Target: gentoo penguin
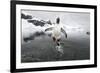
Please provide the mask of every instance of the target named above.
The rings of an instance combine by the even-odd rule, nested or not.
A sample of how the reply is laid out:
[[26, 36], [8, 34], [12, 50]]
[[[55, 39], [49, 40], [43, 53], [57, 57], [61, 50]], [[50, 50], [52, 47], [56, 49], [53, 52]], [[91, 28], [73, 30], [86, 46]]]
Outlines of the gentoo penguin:
[[53, 40], [56, 44], [56, 49], [60, 54], [61, 55], [64, 53], [62, 47], [60, 43], [61, 37], [61, 33], [65, 33], [64, 34], [67, 39], [67, 34], [63, 28], [60, 23], [60, 19], [59, 16], [56, 20], [56, 25], [55, 23], [54, 27], [52, 27], [45, 29], [45, 31], [52, 30], [52, 36]]

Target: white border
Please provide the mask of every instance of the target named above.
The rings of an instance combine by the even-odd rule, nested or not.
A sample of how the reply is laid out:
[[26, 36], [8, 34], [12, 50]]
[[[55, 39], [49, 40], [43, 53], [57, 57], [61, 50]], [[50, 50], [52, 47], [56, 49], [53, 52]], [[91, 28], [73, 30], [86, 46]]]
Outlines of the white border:
[[[45, 6], [41, 6], [27, 5], [16, 5], [16, 69], [30, 68], [34, 68], [47, 67], [63, 66], [67, 66], [80, 65], [94, 64], [94, 9], [90, 9], [78, 8], [62, 7], [57, 7]], [[20, 38], [21, 34], [21, 31], [20, 33], [21, 29], [20, 30], [21, 26], [20, 28], [21, 20], [21, 13], [20, 15], [21, 9], [25, 9], [38, 10], [42, 10], [40, 9], [44, 10], [57, 11], [63, 11], [78, 12], [89, 12], [90, 14], [90, 32], [92, 32], [90, 35], [90, 60], [86, 60], [74, 61], [62, 61], [58, 62], [60, 61], [56, 62], [42, 62], [28, 63], [21, 63], [21, 36]]]

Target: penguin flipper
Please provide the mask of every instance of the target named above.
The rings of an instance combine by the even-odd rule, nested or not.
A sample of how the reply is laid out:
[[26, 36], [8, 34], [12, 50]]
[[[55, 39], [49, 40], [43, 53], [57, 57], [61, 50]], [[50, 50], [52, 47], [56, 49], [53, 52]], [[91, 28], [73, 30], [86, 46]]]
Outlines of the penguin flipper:
[[61, 32], [64, 33], [64, 34], [67, 39], [67, 34], [63, 28], [61, 28]]

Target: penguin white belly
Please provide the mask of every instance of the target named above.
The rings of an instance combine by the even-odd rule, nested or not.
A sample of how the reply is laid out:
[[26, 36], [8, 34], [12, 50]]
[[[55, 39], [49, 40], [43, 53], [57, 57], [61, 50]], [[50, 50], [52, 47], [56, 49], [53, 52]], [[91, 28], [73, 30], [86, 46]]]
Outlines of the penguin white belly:
[[54, 28], [52, 34], [52, 36], [58, 39], [61, 37], [61, 33], [60, 28]]

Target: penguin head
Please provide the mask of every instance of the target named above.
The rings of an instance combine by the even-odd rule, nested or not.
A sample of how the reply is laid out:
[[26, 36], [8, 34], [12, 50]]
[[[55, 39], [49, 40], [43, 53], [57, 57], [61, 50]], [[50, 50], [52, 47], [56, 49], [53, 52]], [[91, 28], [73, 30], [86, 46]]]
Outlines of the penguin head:
[[56, 19], [56, 23], [59, 24], [60, 22], [60, 18], [59, 17]]

